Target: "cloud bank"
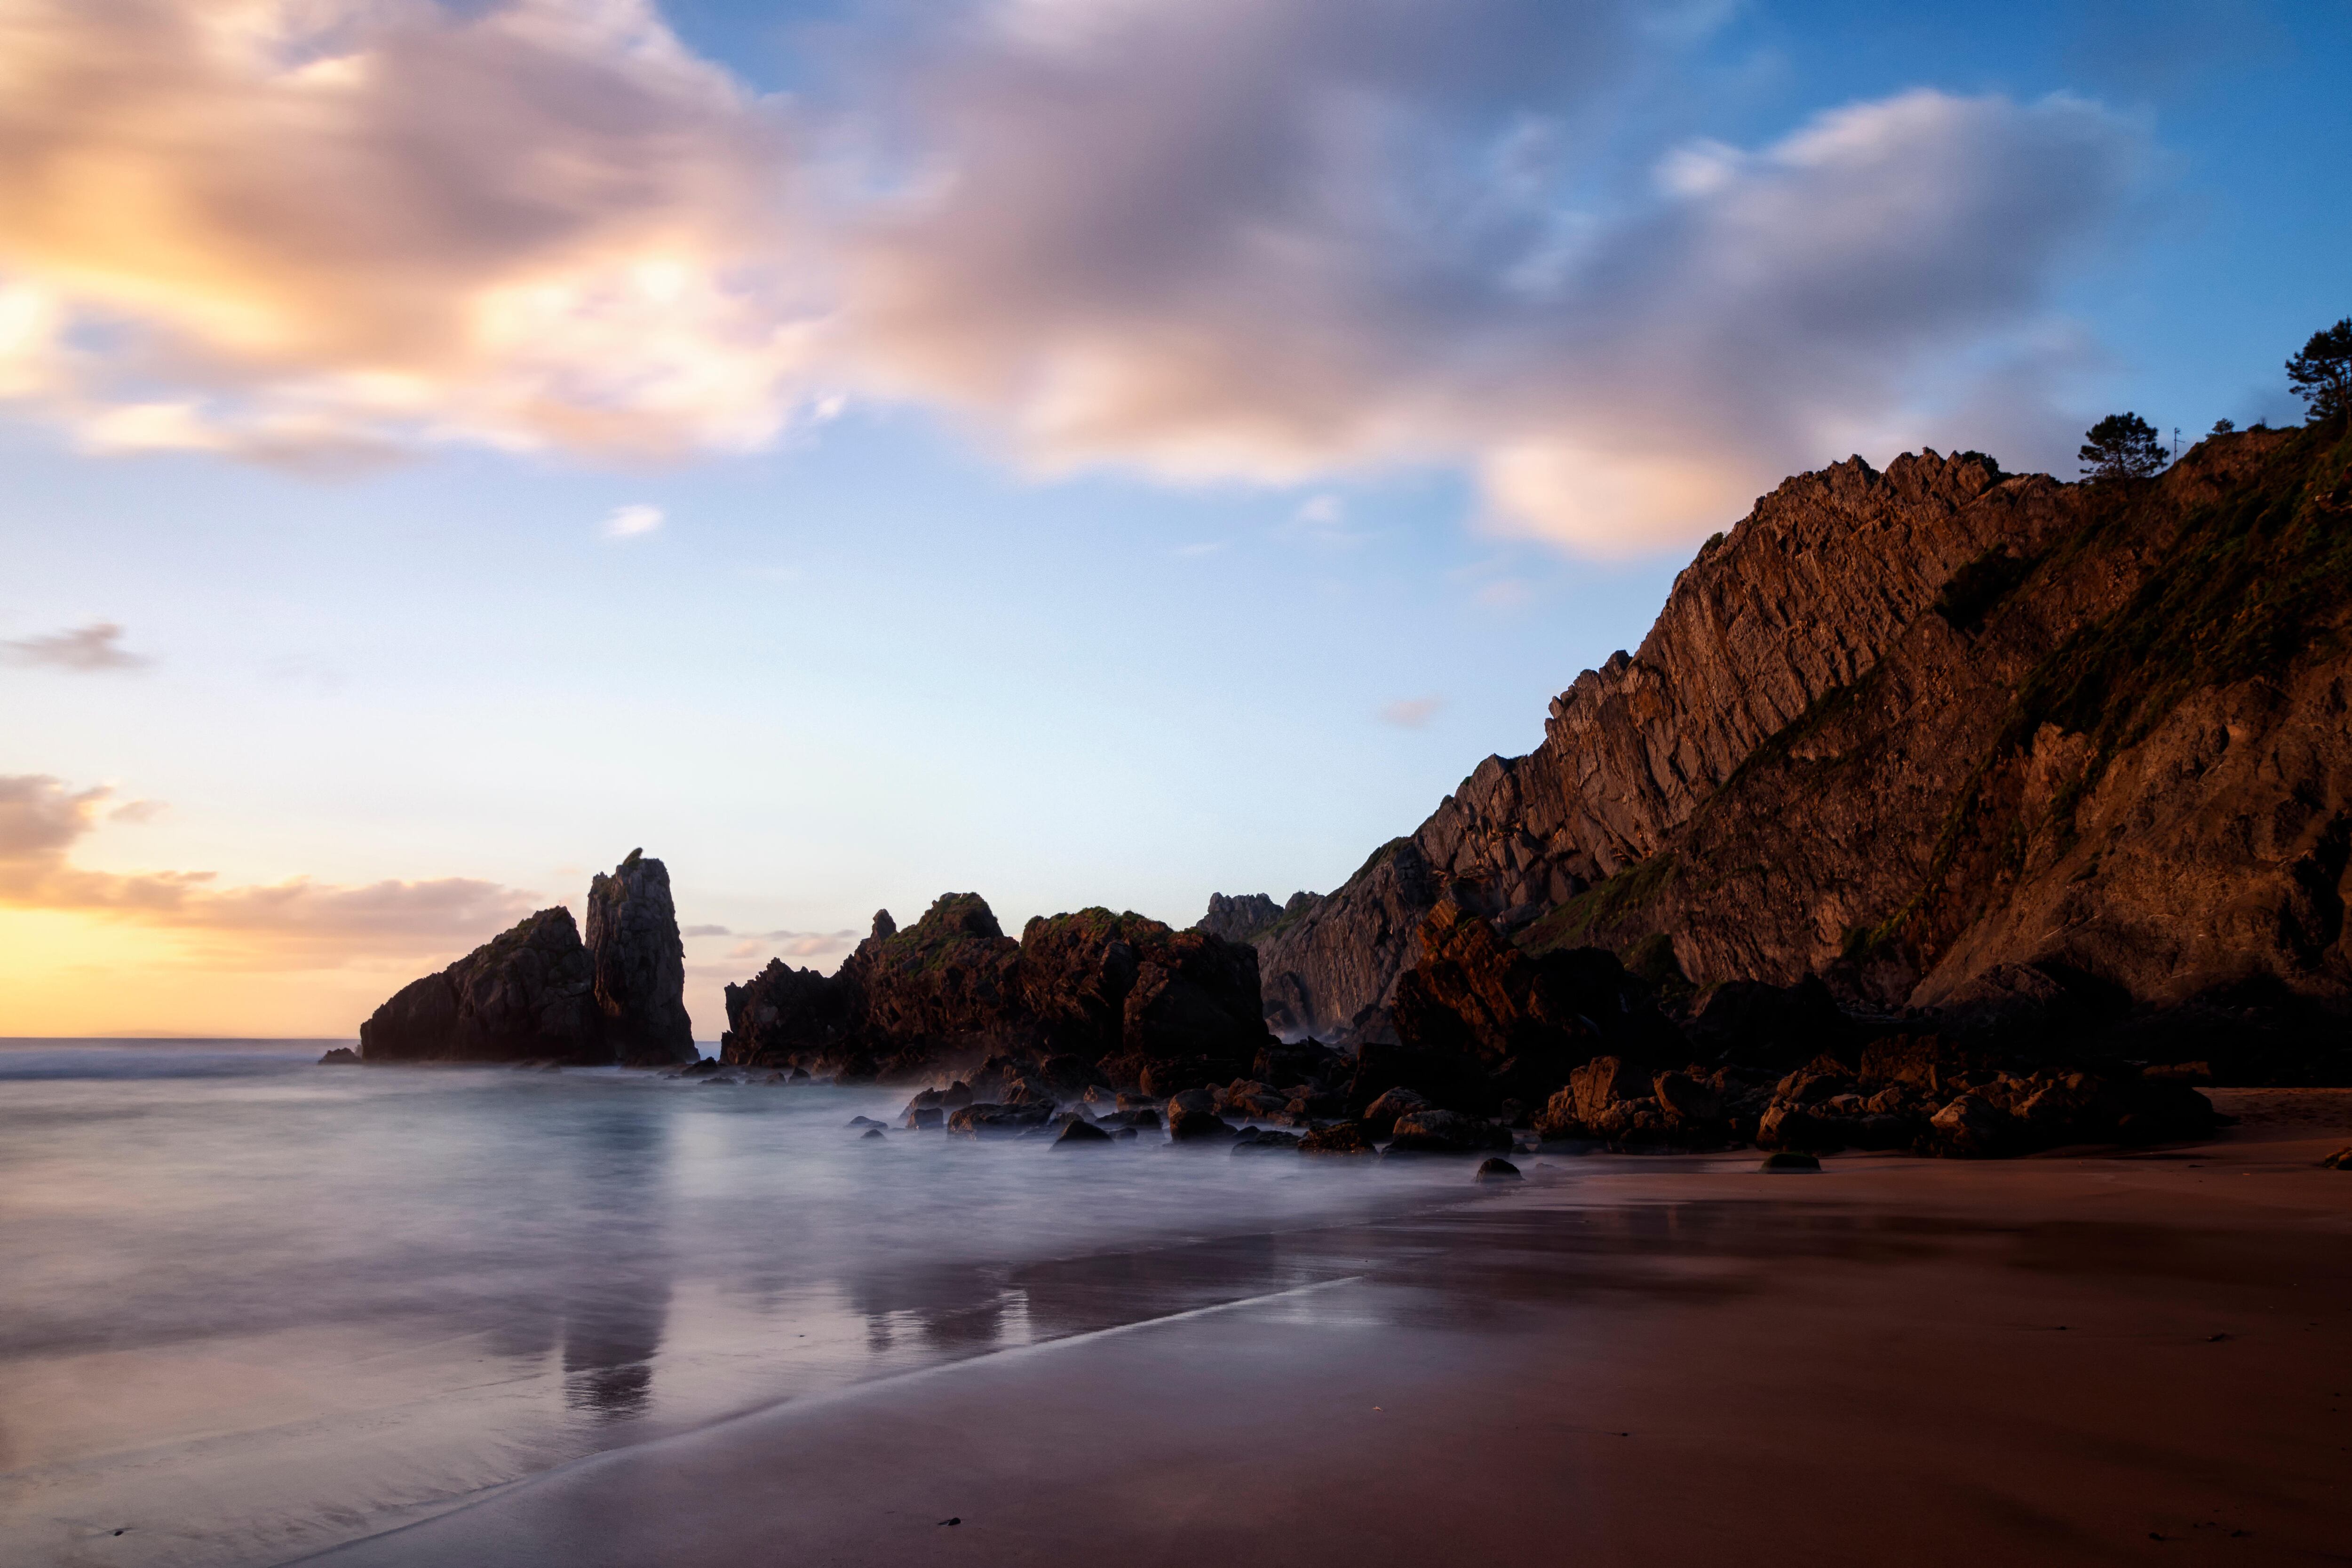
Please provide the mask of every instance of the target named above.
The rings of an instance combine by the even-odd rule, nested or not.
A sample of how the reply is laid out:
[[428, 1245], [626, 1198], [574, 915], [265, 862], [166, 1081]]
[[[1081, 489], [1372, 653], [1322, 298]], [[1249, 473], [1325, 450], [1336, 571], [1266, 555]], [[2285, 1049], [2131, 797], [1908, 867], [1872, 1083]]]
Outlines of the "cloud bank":
[[[0, 907], [72, 912], [176, 931], [195, 939], [212, 963], [270, 968], [332, 967], [354, 961], [408, 956], [472, 946], [531, 910], [535, 900], [525, 893], [475, 879], [451, 878], [342, 886], [298, 878], [269, 884], [221, 885], [212, 873], [161, 872], [125, 873], [84, 869], [72, 863], [71, 851], [98, 826], [112, 792], [103, 787], [75, 790], [47, 775], [0, 775]], [[112, 814], [139, 821], [144, 802], [131, 802]]]
[[866, 13], [838, 78], [793, 101], [762, 100], [684, 47], [643, 0], [7, 0], [0, 35], [0, 392], [46, 410], [95, 449], [204, 448], [284, 461], [341, 462], [447, 440], [611, 455], [754, 447], [850, 392], [944, 409], [1039, 472], [1109, 463], [1171, 477], [1295, 483], [1406, 464], [1455, 465], [1476, 476], [1489, 527], [1601, 554], [1652, 547], [1720, 527], [1787, 470], [1948, 430], [1969, 409], [2032, 406], [2065, 359], [2050, 303], [2078, 254], [2109, 229], [2138, 178], [2145, 132], [2089, 101], [1909, 93], [1835, 110], [1757, 147], [1646, 141], [1632, 131], [1688, 110], [1687, 56], [1709, 10], [1623, 0], [967, 0]]
[[152, 661], [121, 646], [124, 629], [115, 622], [100, 621], [65, 631], [22, 639], [0, 641], [0, 654], [12, 663], [85, 673], [118, 672], [143, 668]]

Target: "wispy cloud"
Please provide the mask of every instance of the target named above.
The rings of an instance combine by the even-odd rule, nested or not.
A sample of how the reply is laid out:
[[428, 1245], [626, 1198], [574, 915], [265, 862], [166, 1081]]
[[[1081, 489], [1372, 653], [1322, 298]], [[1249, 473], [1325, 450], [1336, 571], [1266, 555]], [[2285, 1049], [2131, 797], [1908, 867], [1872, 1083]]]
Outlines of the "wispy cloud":
[[662, 508], [647, 504], [632, 504], [616, 508], [604, 521], [601, 531], [609, 539], [625, 539], [642, 537], [658, 530], [664, 524], [666, 517]]
[[1416, 729], [1423, 728], [1444, 706], [1443, 698], [1433, 696], [1392, 700], [1379, 710], [1378, 716], [1381, 722], [1400, 727]]
[[152, 660], [121, 646], [124, 629], [114, 622], [98, 621], [70, 630], [0, 643], [0, 653], [12, 663], [85, 673], [121, 672], [147, 667]]
[[1366, 6], [1336, 0], [1202, 0], [1187, 6], [1004, 0], [852, 12], [859, 69], [783, 100], [762, 100], [678, 41], [649, 0], [16, 0], [0, 126], [0, 392], [44, 410], [96, 450], [212, 449], [271, 461], [352, 461], [445, 441], [622, 455], [755, 447], [858, 396], [910, 400], [950, 411], [1039, 470], [1110, 462], [1164, 476], [1304, 485], [1404, 464], [1449, 464], [1475, 478], [1486, 527], [1598, 554], [1680, 541], [1721, 526], [1789, 469], [1933, 434], [1990, 378], [2043, 397], [2062, 371], [2031, 350], [2085, 247], [2113, 225], [2147, 161], [2146, 129], [2077, 97], [2028, 102], [1919, 90], [1844, 107], [1749, 146], [1692, 140], [1662, 158], [1653, 126], [1683, 111], [1712, 6], [1675, 0], [1478, 0]]
[[164, 871], [124, 873], [89, 870], [72, 863], [72, 850], [106, 816], [141, 821], [152, 803], [134, 801], [109, 812], [110, 788], [74, 789], [48, 775], [0, 775], [0, 906], [68, 912], [173, 930], [201, 945], [210, 961], [240, 967], [331, 967], [365, 958], [435, 954], [478, 944], [532, 909], [529, 894], [476, 879], [452, 878], [338, 885], [299, 877], [267, 884], [222, 884], [211, 872]]
[[1200, 541], [1175, 547], [1169, 552], [1175, 559], [1202, 559], [1220, 553], [1228, 548], [1227, 541]]

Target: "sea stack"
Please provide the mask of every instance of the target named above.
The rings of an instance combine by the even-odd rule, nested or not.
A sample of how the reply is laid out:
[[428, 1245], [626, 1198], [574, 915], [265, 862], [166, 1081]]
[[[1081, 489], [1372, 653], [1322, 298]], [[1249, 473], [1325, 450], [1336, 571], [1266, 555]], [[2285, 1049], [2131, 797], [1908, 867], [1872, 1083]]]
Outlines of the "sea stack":
[[364, 1062], [551, 1060], [586, 1064], [611, 1061], [596, 1007], [589, 956], [569, 909], [558, 906], [537, 912], [446, 968], [410, 983], [380, 1007], [361, 1028], [360, 1058]]
[[586, 919], [586, 949], [593, 972], [593, 996], [611, 1057], [627, 1065], [663, 1065], [695, 1061], [698, 1056], [683, 1001], [683, 947], [667, 871], [661, 860], [645, 858], [641, 849], [632, 851], [613, 873], [593, 878]]

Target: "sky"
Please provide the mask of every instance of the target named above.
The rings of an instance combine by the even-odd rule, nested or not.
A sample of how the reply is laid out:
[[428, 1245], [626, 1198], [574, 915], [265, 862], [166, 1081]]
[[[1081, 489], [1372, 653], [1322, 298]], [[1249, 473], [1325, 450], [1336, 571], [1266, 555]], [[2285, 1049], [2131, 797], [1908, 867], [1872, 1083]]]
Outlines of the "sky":
[[1572, 0], [0, 0], [0, 1033], [348, 1035], [394, 989], [643, 848], [671, 870], [698, 1039], [725, 1027], [719, 988], [775, 957], [831, 968], [884, 906], [905, 923], [943, 891], [981, 891], [1005, 924], [1097, 903], [1189, 925], [1212, 894], [1330, 889], [1490, 755], [1531, 749], [1551, 695], [1641, 635], [1696, 547], [1790, 472], [1935, 444], [2067, 475], [2084, 425], [2126, 407], [2169, 431], [2296, 418], [2282, 361], [2351, 306], [2352, 5], [2235, 4], [1868, 5]]

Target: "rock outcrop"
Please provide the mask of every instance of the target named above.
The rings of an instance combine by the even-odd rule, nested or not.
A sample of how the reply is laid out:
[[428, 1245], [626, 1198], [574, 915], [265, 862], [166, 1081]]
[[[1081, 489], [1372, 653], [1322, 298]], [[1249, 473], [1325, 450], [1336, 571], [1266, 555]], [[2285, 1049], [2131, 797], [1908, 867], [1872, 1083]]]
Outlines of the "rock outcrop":
[[1278, 905], [1266, 894], [1229, 895], [1213, 893], [1205, 916], [1192, 927], [1234, 942], [1248, 942], [1254, 945], [1296, 923], [1322, 902], [1321, 894], [1303, 891], [1294, 893], [1286, 903]]
[[2340, 419], [2323, 426], [2212, 437], [2157, 479], [2080, 485], [2009, 476], [1978, 455], [1905, 456], [1881, 474], [1856, 460], [1787, 482], [1684, 571], [1642, 648], [1584, 674], [1554, 704], [1542, 747], [1523, 759], [1488, 758], [1426, 822], [1296, 923], [1259, 936], [1269, 1018], [1282, 1030], [1392, 1040], [1427, 914], [1444, 899], [1490, 918], [1527, 952], [1607, 948], [1695, 1031], [1754, 1042], [1750, 1003], [1792, 1019], [1935, 1008], [1939, 1030], [2076, 1036], [2137, 1060], [2205, 1060], [2237, 1080], [2352, 1073], [2345, 1019], [2352, 1005], [2352, 444]]
[[1204, 916], [1192, 927], [1232, 942], [1248, 942], [1281, 917], [1282, 909], [1265, 894], [1230, 896], [1220, 893], [1212, 894]]
[[952, 893], [904, 932], [878, 915], [875, 931], [830, 977], [773, 961], [751, 981], [726, 988], [730, 1028], [720, 1049], [729, 1063], [794, 1068], [848, 1079], [906, 1082], [949, 1074], [971, 1074], [975, 1092], [1076, 1099], [1091, 1082], [1151, 1086], [1155, 1093], [1242, 1076], [1274, 1042], [1262, 1019], [1255, 950], [1202, 930], [1178, 931], [1139, 915], [1095, 908], [1030, 921], [1018, 942], [1006, 937], [982, 898]]
[[366, 1062], [549, 1060], [595, 1065], [614, 1061], [595, 999], [593, 967], [570, 910], [559, 906], [540, 911], [438, 973], [414, 981], [391, 998], [361, 1027], [360, 1056]]
[[561, 906], [540, 911], [437, 974], [414, 981], [384, 1003], [361, 1029], [360, 1058], [367, 1062], [548, 1061], [579, 1064], [664, 1065], [698, 1060], [683, 1000], [683, 950], [663, 863], [633, 851], [614, 874], [594, 877], [589, 895], [589, 939], [584, 944], [570, 910]]
[[698, 1061], [683, 1000], [684, 951], [665, 864], [634, 849], [613, 873], [593, 877], [587, 904], [586, 946], [593, 974], [593, 991], [607, 1047], [616, 1060], [630, 1065], [667, 1065]]

